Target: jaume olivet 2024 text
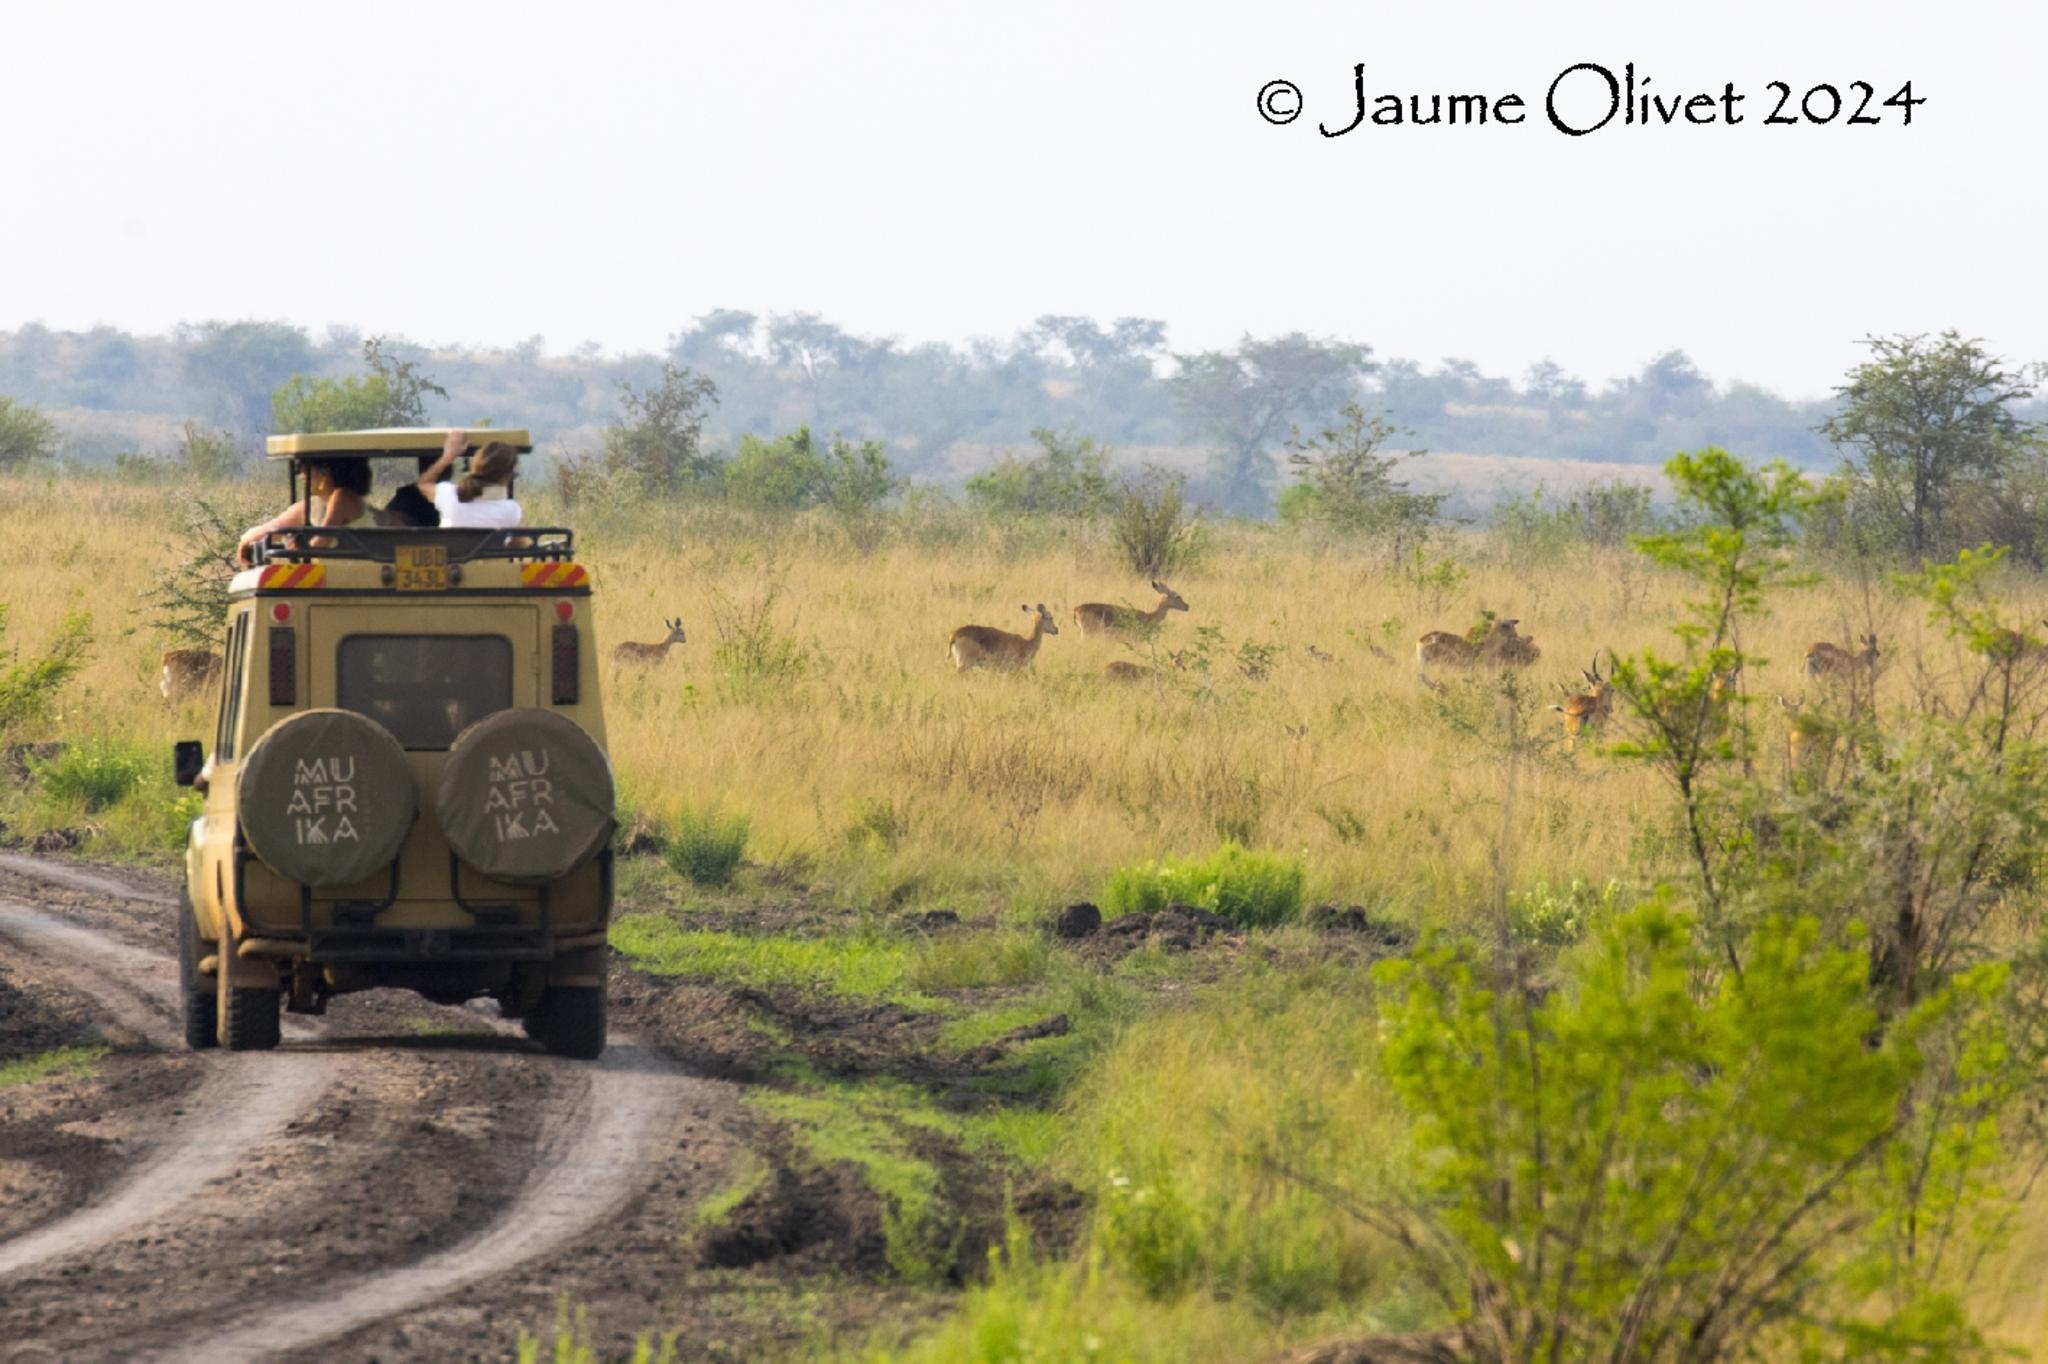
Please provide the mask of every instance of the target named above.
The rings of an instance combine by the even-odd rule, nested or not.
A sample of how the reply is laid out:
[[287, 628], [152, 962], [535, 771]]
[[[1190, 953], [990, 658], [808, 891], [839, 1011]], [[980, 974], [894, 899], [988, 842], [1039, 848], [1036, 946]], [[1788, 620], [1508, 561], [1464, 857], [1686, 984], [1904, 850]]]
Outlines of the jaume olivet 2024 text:
[[[1333, 139], [1374, 128], [1542, 126], [1575, 138], [1620, 128], [1769, 126], [1773, 127], [1910, 127], [1925, 97], [1915, 95], [1911, 79], [1897, 85], [1857, 80], [1809, 84], [1769, 79], [1747, 89], [1730, 80], [1705, 89], [1661, 86], [1630, 61], [1618, 71], [1596, 62], [1578, 62], [1556, 74], [1539, 100], [1516, 93], [1410, 94], [1376, 90], [1369, 85], [1364, 63], [1353, 66], [1349, 90], [1316, 97], [1320, 136]], [[1268, 81], [1257, 94], [1259, 115], [1275, 126], [1294, 123], [1309, 107], [1309, 97], [1292, 80]]]

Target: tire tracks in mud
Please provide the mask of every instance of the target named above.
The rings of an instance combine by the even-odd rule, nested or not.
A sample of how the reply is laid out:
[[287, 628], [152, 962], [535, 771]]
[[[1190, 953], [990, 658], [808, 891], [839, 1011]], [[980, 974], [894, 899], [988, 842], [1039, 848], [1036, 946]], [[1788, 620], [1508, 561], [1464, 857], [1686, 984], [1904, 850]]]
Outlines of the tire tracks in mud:
[[[331, 1342], [492, 1279], [516, 1280], [518, 1269], [594, 1236], [674, 1160], [677, 1134], [732, 1107], [730, 1086], [690, 1075], [652, 1050], [618, 1037], [600, 1063], [575, 1063], [534, 1053], [501, 1021], [466, 1012], [462, 1022], [499, 1035], [467, 1038], [342, 1037], [336, 1027], [291, 1026], [279, 1051], [199, 1057], [206, 1078], [177, 1101], [167, 1125], [114, 1182], [73, 1210], [0, 1243], [0, 1276], [20, 1284], [36, 1278], [40, 1299], [2, 1327], [68, 1357], [206, 1361], [262, 1358]], [[99, 1011], [161, 1050], [180, 1050], [173, 959], [50, 909], [0, 897], [0, 947], [20, 949], [92, 999]], [[378, 1211], [377, 1194], [358, 1187], [364, 1169], [429, 1177], [452, 1189], [440, 1220], [381, 1250], [365, 1241], [363, 1210]], [[498, 1111], [472, 1143], [500, 1164], [494, 1171], [421, 1170], [413, 1131], [427, 1129], [476, 1087], [490, 1089]], [[0, 869], [67, 891], [162, 907], [168, 898], [81, 868], [0, 854]], [[331, 1193], [338, 1225], [316, 1234], [249, 1213], [243, 1176], [277, 1178], [297, 1204], [322, 1216]], [[306, 1134], [348, 1103], [358, 1109], [353, 1146], [323, 1161]], [[276, 1238], [277, 1264], [253, 1262], [246, 1244], [223, 1276], [207, 1252], [253, 1234]], [[130, 1280], [151, 1290], [108, 1324], [108, 1310]], [[176, 1280], [180, 1265], [204, 1265], [195, 1297]], [[238, 1273], [254, 1288], [206, 1305]], [[387, 1072], [408, 1069], [418, 1084], [402, 1093]], [[725, 1158], [704, 1172], [706, 1190], [723, 1181]]]
[[[0, 1243], [0, 1275], [11, 1275], [44, 1260], [86, 1252], [157, 1221], [231, 1171], [243, 1151], [275, 1137], [324, 1092], [335, 1068], [320, 1057], [283, 1054], [264, 1058], [230, 1056], [181, 1103], [185, 1118], [163, 1134], [113, 1188], [76, 1211]], [[160, 1049], [180, 1047], [175, 981], [161, 958], [16, 901], [0, 900], [0, 938], [36, 955], [44, 965], [94, 998], [103, 1012]]]

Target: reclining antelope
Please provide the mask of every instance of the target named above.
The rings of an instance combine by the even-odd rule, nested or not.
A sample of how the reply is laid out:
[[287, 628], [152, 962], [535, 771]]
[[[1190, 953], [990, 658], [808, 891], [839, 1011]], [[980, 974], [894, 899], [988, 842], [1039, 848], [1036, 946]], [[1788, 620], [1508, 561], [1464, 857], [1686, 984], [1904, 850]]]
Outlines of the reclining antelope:
[[1028, 665], [1037, 653], [1045, 636], [1060, 633], [1044, 603], [1035, 606], [1024, 604], [1021, 609], [1034, 617], [1030, 633], [1022, 635], [1004, 631], [994, 627], [970, 624], [958, 628], [951, 634], [947, 654], [958, 672], [963, 672], [976, 667], [1018, 668]]
[[222, 670], [222, 658], [212, 650], [190, 649], [173, 649], [163, 653], [161, 660], [160, 691], [166, 703], [174, 705], [188, 698], [206, 693], [218, 685]]
[[1149, 586], [1161, 596], [1158, 604], [1150, 611], [1102, 603], [1084, 603], [1073, 608], [1072, 617], [1083, 636], [1109, 634], [1129, 630], [1145, 630], [1160, 625], [1169, 610], [1189, 611], [1188, 604], [1177, 592], [1158, 580], [1152, 580]]
[[1532, 639], [1517, 633], [1518, 619], [1496, 619], [1482, 639], [1476, 642], [1463, 635], [1448, 631], [1430, 631], [1419, 637], [1416, 647], [1417, 665], [1425, 668], [1431, 665], [1464, 666], [1526, 667], [1536, 663], [1541, 651]]
[[1559, 684], [1567, 698], [1564, 704], [1549, 707], [1561, 713], [1567, 752], [1575, 752], [1581, 731], [1597, 731], [1612, 713], [1611, 680], [1601, 677], [1596, 654], [1589, 670], [1582, 670], [1582, 675], [1588, 684], [1588, 691], [1575, 694], [1567, 684]]
[[621, 642], [611, 651], [614, 662], [619, 665], [640, 667], [656, 665], [664, 661], [671, 646], [687, 642], [682, 621], [679, 616], [672, 621], [664, 619], [663, 623], [669, 633], [659, 643]]

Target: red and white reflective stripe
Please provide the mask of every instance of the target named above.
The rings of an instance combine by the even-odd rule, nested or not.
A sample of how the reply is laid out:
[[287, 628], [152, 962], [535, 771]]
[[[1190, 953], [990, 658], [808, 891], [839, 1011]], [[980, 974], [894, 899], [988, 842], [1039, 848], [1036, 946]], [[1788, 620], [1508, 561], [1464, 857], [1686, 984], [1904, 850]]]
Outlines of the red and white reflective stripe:
[[258, 585], [259, 589], [276, 590], [317, 588], [324, 584], [326, 573], [325, 565], [318, 563], [266, 565], [261, 571]]

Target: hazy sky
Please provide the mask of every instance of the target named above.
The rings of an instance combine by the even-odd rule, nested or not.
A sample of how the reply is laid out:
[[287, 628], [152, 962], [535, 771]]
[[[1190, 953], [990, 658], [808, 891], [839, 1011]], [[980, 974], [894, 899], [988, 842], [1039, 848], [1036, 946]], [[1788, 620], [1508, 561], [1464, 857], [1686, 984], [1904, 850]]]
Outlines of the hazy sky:
[[[1597, 381], [1682, 345], [1708, 373], [1811, 396], [1837, 381], [1863, 332], [1960, 328], [2014, 360], [2048, 359], [2048, 301], [2041, 274], [2044, 11], [2019, 5], [1903, 3], [1122, 5], [189, 3], [37, 5], [10, 10], [8, 78], [0, 86], [0, 323], [160, 331], [181, 320], [265, 318], [402, 333], [421, 342], [653, 348], [712, 306], [817, 311], [854, 331], [913, 342], [1008, 334], [1044, 312], [1161, 317], [1181, 349], [1296, 328], [1369, 341], [1381, 355], [1461, 356], [1510, 374], [1545, 356]], [[1566, 139], [1545, 122], [1544, 90], [1574, 62], [1633, 63], [1653, 94], [1744, 92], [1742, 126], [1623, 126]], [[1368, 92], [1521, 94], [1531, 116], [1520, 126], [1365, 128], [1328, 140], [1315, 127], [1350, 122], [1355, 61], [1365, 61]], [[1773, 81], [1874, 85], [1879, 126], [1766, 126]], [[1288, 127], [1261, 121], [1257, 92], [1277, 77], [1300, 85], [1308, 110]], [[1909, 78], [1923, 99], [1908, 129], [1881, 102]]]

